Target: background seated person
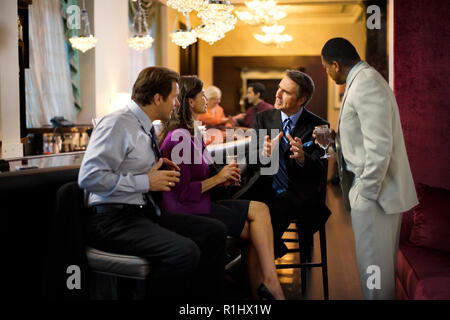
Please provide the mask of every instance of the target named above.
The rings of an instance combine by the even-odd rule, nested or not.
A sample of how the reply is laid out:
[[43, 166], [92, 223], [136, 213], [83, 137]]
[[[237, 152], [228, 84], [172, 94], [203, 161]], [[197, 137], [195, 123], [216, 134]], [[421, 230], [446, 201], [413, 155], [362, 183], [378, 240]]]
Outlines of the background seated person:
[[[225, 116], [224, 109], [218, 104], [221, 102], [222, 92], [218, 87], [214, 86], [210, 86], [205, 90], [205, 94], [207, 101], [207, 108], [205, 113], [199, 115], [198, 118], [199, 121], [202, 121], [203, 124], [209, 126], [224, 126], [229, 122], [229, 118]], [[230, 126], [232, 124], [228, 124]]]
[[262, 83], [256, 82], [248, 85], [246, 97], [248, 102], [250, 106], [245, 113], [242, 113], [232, 117], [236, 124], [250, 128], [253, 128], [257, 114], [261, 112], [266, 110], [273, 109], [274, 106], [264, 101], [266, 91], [266, 87]]
[[[206, 112], [206, 98], [204, 94], [202, 81], [195, 76], [182, 76], [180, 84], [180, 106], [172, 115], [170, 120], [163, 123], [161, 152], [164, 157], [170, 158], [179, 163], [180, 171], [180, 182], [168, 192], [163, 193], [162, 205], [165, 210], [201, 215], [222, 221], [227, 227], [228, 235], [249, 241], [247, 254], [247, 267], [253, 298], [285, 299], [278, 278], [274, 262], [273, 236], [269, 210], [265, 203], [245, 200], [224, 200], [216, 202], [211, 200], [210, 190], [221, 185], [227, 186], [240, 181], [240, 171], [237, 163], [228, 164], [217, 173], [213, 162], [202, 140], [201, 135], [194, 137], [195, 125], [198, 115]], [[178, 156], [183, 158], [182, 152], [190, 147], [189, 159], [180, 160], [172, 158]], [[187, 145], [180, 150], [180, 143], [186, 143]]]

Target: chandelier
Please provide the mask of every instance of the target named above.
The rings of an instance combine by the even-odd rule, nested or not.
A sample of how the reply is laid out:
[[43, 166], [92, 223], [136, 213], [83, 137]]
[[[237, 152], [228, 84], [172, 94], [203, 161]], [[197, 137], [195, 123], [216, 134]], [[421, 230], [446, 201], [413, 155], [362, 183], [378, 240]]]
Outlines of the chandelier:
[[191, 30], [190, 24], [189, 15], [188, 13], [184, 13], [184, 14], [186, 18], [186, 30], [175, 30], [176, 24], [178, 20], [178, 13], [174, 24], [174, 30], [170, 35], [171, 39], [172, 37], [172, 42], [177, 45], [182, 47], [184, 49], [194, 43], [197, 42], [197, 36], [195, 32], [196, 31]]
[[278, 23], [276, 22], [285, 17], [286, 17], [286, 13], [283, 11], [277, 8], [277, 2], [273, 0], [253, 0], [250, 2], [244, 2], [249, 10], [250, 11], [236, 11], [236, 14], [240, 20], [248, 24], [253, 26], [264, 25], [272, 25]]
[[[174, 30], [171, 34], [172, 42], [180, 46], [184, 49], [191, 44], [195, 43], [198, 38], [207, 42], [211, 45], [225, 36], [225, 33], [234, 29], [237, 19], [233, 14], [233, 7], [228, 0], [168, 0], [167, 5], [181, 12], [186, 18], [187, 26], [187, 30], [175, 30], [178, 14], [175, 21]], [[190, 30], [189, 13], [194, 10], [198, 11], [197, 16], [202, 19], [202, 24], [197, 27], [193, 30]]]
[[177, 31], [173, 31], [170, 35], [172, 39], [172, 42], [181, 47], [184, 49], [197, 41], [197, 37], [195, 32], [191, 30], [175, 30]]
[[288, 34], [282, 34], [283, 30], [284, 32], [285, 27], [281, 25], [274, 25], [272, 26], [266, 26], [262, 27], [262, 29], [265, 34], [263, 35], [259, 34], [255, 34], [254, 37], [259, 41], [267, 45], [277, 45], [275, 46], [280, 47], [285, 44], [284, 43], [292, 41], [294, 39]]
[[229, 1], [213, 0], [208, 0], [210, 1], [205, 1], [204, 5], [198, 10], [198, 17], [202, 19], [203, 24], [208, 25], [214, 25], [216, 30], [220, 30], [224, 34], [234, 29], [237, 19], [233, 14], [233, 7]]
[[133, 21], [132, 28], [132, 36], [127, 40], [128, 46], [132, 48], [137, 51], [142, 51], [151, 47], [154, 41], [153, 37], [149, 36], [149, 30], [147, 22], [146, 15], [145, 11], [142, 6], [141, 0], [138, 0], [138, 10], [135, 14]]
[[229, 1], [213, 0], [205, 1], [203, 5], [199, 8], [197, 16], [202, 19], [203, 23], [208, 24], [213, 23], [217, 21], [226, 21], [233, 18], [232, 12], [233, 8]]
[[209, 24], [207, 25], [203, 24], [199, 26], [194, 30], [194, 31], [198, 38], [199, 38], [204, 41], [209, 43], [211, 45], [217, 41], [225, 37], [225, 33], [223, 31], [219, 30], [221, 29], [214, 24]]
[[72, 47], [84, 53], [89, 50], [95, 47], [98, 40], [96, 37], [91, 34], [89, 19], [87, 11], [85, 7], [85, 0], [83, 0], [83, 5], [80, 16], [81, 20], [81, 34], [78, 36], [74, 36], [69, 39]]
[[203, 5], [204, 1], [205, 0], [167, 0], [167, 5], [177, 10], [182, 14], [189, 13], [193, 10], [197, 10]]
[[138, 36], [130, 37], [127, 41], [129, 47], [132, 48], [137, 51], [142, 51], [151, 47], [154, 41], [154, 39], [149, 35], [145, 35], [147, 36]]

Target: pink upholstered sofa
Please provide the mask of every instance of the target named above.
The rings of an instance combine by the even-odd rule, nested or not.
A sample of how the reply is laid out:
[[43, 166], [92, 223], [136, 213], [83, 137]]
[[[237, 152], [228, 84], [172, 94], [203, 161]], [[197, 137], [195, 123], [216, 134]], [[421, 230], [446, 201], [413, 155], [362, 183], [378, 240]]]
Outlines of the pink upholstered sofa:
[[400, 239], [397, 274], [396, 279], [397, 289], [397, 299], [434, 300], [450, 299], [450, 190], [435, 188], [420, 184], [418, 188], [418, 193], [420, 204], [412, 210], [404, 214]]

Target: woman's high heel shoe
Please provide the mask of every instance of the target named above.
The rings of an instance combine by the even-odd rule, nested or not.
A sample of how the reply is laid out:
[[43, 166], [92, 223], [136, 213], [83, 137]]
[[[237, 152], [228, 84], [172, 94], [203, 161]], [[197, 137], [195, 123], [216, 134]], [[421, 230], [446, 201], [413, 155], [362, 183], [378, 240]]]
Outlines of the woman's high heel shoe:
[[260, 300], [275, 300], [274, 296], [272, 294], [266, 286], [262, 283], [261, 283], [257, 290], [257, 293]]

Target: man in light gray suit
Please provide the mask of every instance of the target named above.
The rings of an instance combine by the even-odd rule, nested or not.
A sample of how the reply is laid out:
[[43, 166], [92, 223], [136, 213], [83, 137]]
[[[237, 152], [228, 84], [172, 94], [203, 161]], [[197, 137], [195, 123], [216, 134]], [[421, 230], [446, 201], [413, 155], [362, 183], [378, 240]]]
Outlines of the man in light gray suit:
[[341, 106], [336, 144], [339, 170], [346, 209], [351, 211], [352, 222], [355, 238], [358, 267], [362, 288], [366, 299], [395, 299], [395, 274], [397, 262], [398, 244], [402, 213], [414, 207], [418, 202], [406, 151], [396, 99], [388, 84], [379, 73], [360, 58], [355, 48], [348, 40], [341, 38], [333, 38], [326, 43], [322, 50], [322, 63], [328, 75], [338, 84], [346, 84], [346, 89]]

